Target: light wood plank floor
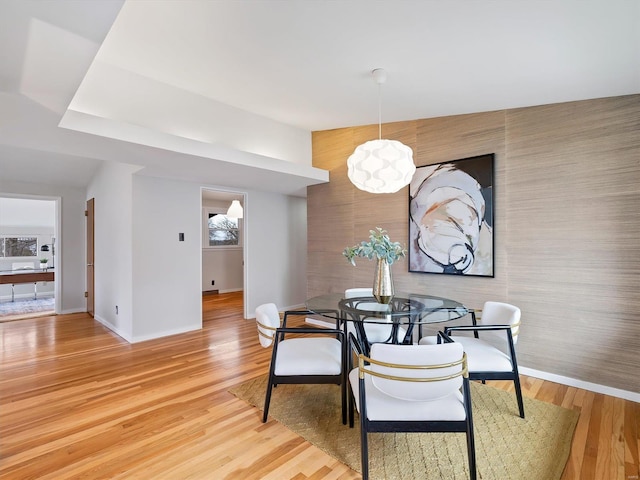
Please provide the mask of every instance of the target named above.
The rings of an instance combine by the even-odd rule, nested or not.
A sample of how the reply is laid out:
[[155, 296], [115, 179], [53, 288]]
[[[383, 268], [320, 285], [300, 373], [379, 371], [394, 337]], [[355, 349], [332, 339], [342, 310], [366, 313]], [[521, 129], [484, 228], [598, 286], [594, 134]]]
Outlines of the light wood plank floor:
[[[270, 353], [259, 346], [254, 322], [242, 319], [242, 302], [239, 293], [204, 297], [204, 327], [201, 331], [130, 345], [85, 314], [62, 315], [0, 324], [2, 347], [0, 354], [0, 479], [134, 478], [141, 479], [357, 479], [359, 475], [272, 420], [262, 425], [260, 412], [228, 393], [229, 387], [267, 372]], [[638, 480], [639, 466], [640, 404], [528, 377], [522, 377], [525, 395], [580, 411], [580, 417], [563, 480], [611, 479]], [[493, 382], [509, 391], [508, 382]]]

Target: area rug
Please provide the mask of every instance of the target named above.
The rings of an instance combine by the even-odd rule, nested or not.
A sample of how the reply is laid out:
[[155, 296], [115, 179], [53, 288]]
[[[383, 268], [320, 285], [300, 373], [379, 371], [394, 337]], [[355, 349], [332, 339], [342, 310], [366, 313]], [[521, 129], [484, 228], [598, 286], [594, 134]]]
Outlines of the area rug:
[[[497, 480], [519, 479], [556, 480], [560, 478], [569, 455], [573, 435], [579, 414], [575, 411], [529, 398], [524, 398], [526, 419], [519, 418], [514, 394], [472, 381], [472, 395], [478, 478]], [[383, 480], [406, 479], [442, 479], [453, 480], [469, 478], [466, 438], [464, 433], [369, 433], [369, 456], [370, 478]], [[341, 424], [340, 415], [339, 387], [330, 385], [280, 385], [273, 391], [269, 416], [356, 471], [361, 472], [360, 453], [360, 436], [357, 416], [355, 429]], [[230, 392], [259, 409], [263, 408], [267, 375], [231, 388]]]
[[41, 316], [46, 316], [54, 314], [55, 310], [55, 300], [52, 296], [45, 298], [24, 300], [17, 300], [14, 302], [4, 302], [0, 303], [0, 322], [10, 321]]

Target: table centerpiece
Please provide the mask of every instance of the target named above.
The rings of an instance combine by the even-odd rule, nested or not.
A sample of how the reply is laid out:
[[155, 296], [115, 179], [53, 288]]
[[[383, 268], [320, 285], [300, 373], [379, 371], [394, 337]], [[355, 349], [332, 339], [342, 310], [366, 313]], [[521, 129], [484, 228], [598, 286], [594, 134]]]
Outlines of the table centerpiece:
[[369, 241], [363, 241], [359, 244], [345, 248], [342, 253], [352, 265], [356, 266], [355, 257], [362, 257], [371, 260], [375, 258], [377, 262], [375, 271], [373, 287], [373, 295], [379, 303], [388, 304], [392, 299], [394, 295], [394, 288], [391, 267], [395, 261], [406, 256], [408, 251], [398, 242], [392, 242], [387, 231], [377, 226], [376, 229], [370, 231]]

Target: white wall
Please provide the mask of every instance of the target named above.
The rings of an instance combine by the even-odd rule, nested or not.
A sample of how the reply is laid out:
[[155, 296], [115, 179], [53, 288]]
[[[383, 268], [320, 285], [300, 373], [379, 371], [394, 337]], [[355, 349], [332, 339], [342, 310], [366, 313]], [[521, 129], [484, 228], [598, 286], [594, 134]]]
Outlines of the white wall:
[[0, 178], [0, 196], [21, 196], [59, 201], [60, 215], [59, 222], [60, 228], [56, 242], [56, 277], [56, 281], [59, 294], [56, 295], [56, 312], [61, 313], [70, 313], [86, 311], [86, 301], [84, 296], [86, 255], [85, 250], [85, 219], [84, 212], [86, 205], [86, 199], [84, 189], [23, 182], [7, 181]]
[[[215, 189], [221, 187], [135, 176], [134, 183], [134, 317], [135, 341], [200, 328], [202, 316], [201, 309], [201, 187]], [[274, 302], [282, 309], [303, 305], [306, 295], [306, 199], [265, 192], [249, 191], [245, 193], [246, 276], [245, 291], [246, 317], [253, 318], [255, 309], [261, 303]], [[185, 233], [185, 242], [178, 242], [179, 232]]]
[[0, 197], [0, 228], [11, 227], [31, 227], [44, 228], [52, 232], [55, 226], [56, 212], [56, 206], [55, 201], [34, 199], [4, 197]]
[[[94, 249], [95, 292], [95, 318], [127, 340], [132, 342], [133, 336], [132, 254], [132, 223], [133, 187], [132, 174], [139, 168], [129, 165], [105, 162], [94, 177], [87, 190], [87, 199], [95, 198]], [[116, 315], [116, 304], [119, 308]]]
[[247, 284], [245, 288], [248, 316], [253, 317], [255, 308], [262, 303], [273, 302], [281, 309], [291, 308], [303, 305], [306, 295], [307, 280], [306, 275], [307, 254], [306, 241], [306, 199], [262, 192], [250, 192], [247, 196], [245, 208], [245, 228], [247, 252]]
[[[202, 325], [201, 280], [201, 193], [199, 185], [134, 175], [133, 183], [133, 342], [199, 329]], [[179, 241], [179, 233], [184, 233], [184, 241]]]
[[[201, 287], [203, 292], [217, 290], [221, 293], [234, 292], [243, 290], [243, 252], [242, 248], [224, 248], [222, 249], [202, 248], [202, 272]], [[215, 281], [215, 286], [211, 284], [212, 280]]]
[[306, 198], [294, 197], [286, 197], [288, 205], [289, 239], [289, 250], [291, 258], [288, 275], [289, 281], [287, 286], [291, 293], [291, 301], [293, 306], [300, 305], [307, 297], [307, 202]]
[[[201, 184], [154, 178], [135, 174], [136, 168], [128, 165], [105, 164], [99, 171], [88, 189], [87, 198], [95, 197], [96, 215], [95, 232], [96, 318], [128, 341], [136, 342], [201, 328], [202, 244]], [[244, 223], [247, 249], [247, 266], [245, 288], [246, 317], [253, 318], [255, 307], [262, 303], [274, 302], [282, 309], [303, 305], [306, 293], [306, 199], [270, 193], [246, 191]], [[179, 241], [179, 233], [184, 233], [184, 241]], [[119, 313], [115, 315], [115, 305], [119, 305]], [[219, 186], [203, 186], [215, 189]]]

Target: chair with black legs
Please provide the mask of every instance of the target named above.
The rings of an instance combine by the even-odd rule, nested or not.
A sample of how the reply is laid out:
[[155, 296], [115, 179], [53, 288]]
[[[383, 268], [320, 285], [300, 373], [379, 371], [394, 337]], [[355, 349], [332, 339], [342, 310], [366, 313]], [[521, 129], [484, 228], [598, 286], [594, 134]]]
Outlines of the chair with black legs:
[[[471, 480], [476, 480], [476, 462], [470, 392], [466, 360], [462, 345], [455, 343], [444, 343], [435, 345], [412, 345], [372, 344], [370, 357], [358, 353], [358, 366], [349, 373], [349, 382], [353, 394], [350, 398], [350, 427], [354, 422], [353, 399], [360, 415], [362, 479], [367, 480], [369, 476], [368, 453], [368, 434], [372, 432], [466, 432], [469, 470]], [[354, 346], [360, 351], [356, 338], [349, 336]]]
[[[484, 384], [486, 380], [510, 380], [514, 382], [516, 396], [520, 417], [525, 418], [524, 407], [515, 349], [518, 337], [521, 316], [521, 312], [518, 307], [502, 302], [486, 301], [482, 310], [471, 310], [472, 325], [444, 327], [444, 332], [446, 339], [461, 344], [468, 356], [469, 370], [469, 379], [474, 380], [481, 380]], [[437, 336], [423, 337], [418, 343], [425, 345], [437, 343]], [[476, 318], [481, 312], [480, 321]], [[464, 336], [465, 331], [470, 335]]]
[[336, 325], [335, 329], [304, 327], [287, 327], [287, 319], [293, 315], [305, 315], [309, 313], [305, 311], [285, 311], [281, 326], [279, 311], [274, 303], [267, 303], [257, 307], [255, 312], [260, 344], [266, 348], [273, 346], [263, 414], [263, 422], [267, 421], [270, 402], [273, 388], [280, 384], [335, 384], [340, 386], [342, 409], [342, 423], [346, 424], [346, 373], [345, 364], [346, 348], [344, 348], [344, 332]]
[[[395, 326], [389, 319], [385, 324], [379, 319], [375, 322], [364, 322], [362, 325], [368, 344], [379, 343], [402, 343], [405, 337], [407, 332], [405, 328], [396, 324]], [[367, 309], [375, 311], [379, 310], [383, 313], [388, 305], [380, 304], [373, 300], [373, 288], [351, 288], [345, 290], [344, 299], [363, 297], [371, 297], [373, 301], [366, 303], [362, 303], [361, 306], [367, 305]], [[352, 333], [356, 334], [354, 322], [346, 321], [346, 334]]]

